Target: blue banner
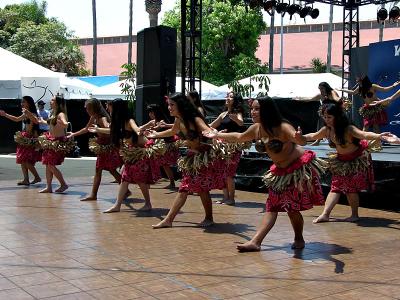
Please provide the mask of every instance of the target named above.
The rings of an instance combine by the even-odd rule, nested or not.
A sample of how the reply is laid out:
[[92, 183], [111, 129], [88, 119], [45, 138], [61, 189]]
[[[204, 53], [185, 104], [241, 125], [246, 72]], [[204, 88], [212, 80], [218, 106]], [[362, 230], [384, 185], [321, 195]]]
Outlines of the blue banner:
[[[389, 86], [400, 79], [400, 39], [394, 40], [369, 44], [369, 59], [368, 76], [372, 82], [384, 87]], [[388, 125], [380, 127], [382, 131], [389, 131], [399, 136], [400, 136], [400, 97], [386, 109], [389, 121]], [[377, 96], [380, 100], [386, 98], [394, 94], [400, 88], [398, 87], [386, 92], [377, 92]]]

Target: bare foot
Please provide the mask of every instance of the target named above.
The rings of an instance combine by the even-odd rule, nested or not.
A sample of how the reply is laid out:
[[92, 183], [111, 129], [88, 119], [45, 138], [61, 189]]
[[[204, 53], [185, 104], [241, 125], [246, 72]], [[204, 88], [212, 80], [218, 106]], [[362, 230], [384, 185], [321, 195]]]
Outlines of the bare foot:
[[68, 188], [68, 185], [64, 185], [60, 186], [57, 190], [56, 188], [55, 193], [61, 193], [65, 192]]
[[153, 229], [168, 228], [172, 227], [172, 222], [171, 222], [166, 219], [163, 220], [157, 224], [156, 225], [152, 225]]
[[30, 184], [28, 180], [23, 180], [18, 182], [17, 181], [17, 185], [21, 186], [22, 185], [26, 186], [30, 185]]
[[32, 184], [33, 184], [41, 182], [41, 178], [39, 176], [38, 178], [34, 178], [34, 180], [29, 183]]
[[218, 200], [214, 202], [217, 204], [225, 204], [225, 201], [227, 200], [223, 199], [222, 200]]
[[323, 214], [321, 215], [315, 219], [313, 221], [314, 224], [319, 223], [325, 222], [329, 222], [329, 216]]
[[80, 199], [80, 201], [96, 201], [97, 199], [97, 197], [93, 196], [90, 196]]
[[105, 211], [102, 213], [109, 213], [120, 212], [120, 206], [115, 205]]
[[305, 241], [304, 240], [300, 240], [296, 241], [296, 239], [292, 245], [291, 244], [291, 249], [295, 249], [296, 250], [300, 249], [304, 249], [305, 245]]
[[129, 190], [128, 189], [125, 195], [125, 198], [123, 199], [126, 199], [132, 195], [132, 192]]
[[52, 190], [47, 188], [40, 190], [39, 193], [52, 193]]
[[137, 210], [143, 212], [151, 211], [152, 209], [152, 208], [151, 204], [145, 204], [144, 206]]
[[339, 220], [339, 221], [344, 222], [357, 222], [361, 219], [357, 216], [353, 216], [343, 219]]
[[235, 206], [235, 200], [229, 200], [225, 201], [225, 204], [231, 206]]
[[248, 241], [248, 242], [241, 244], [237, 245], [237, 250], [240, 252], [257, 252], [261, 250], [261, 247], [253, 242], [252, 241]]
[[214, 224], [213, 220], [205, 219], [200, 223], [199, 222], [198, 227], [204, 227], [202, 228], [213, 226], [215, 223]]

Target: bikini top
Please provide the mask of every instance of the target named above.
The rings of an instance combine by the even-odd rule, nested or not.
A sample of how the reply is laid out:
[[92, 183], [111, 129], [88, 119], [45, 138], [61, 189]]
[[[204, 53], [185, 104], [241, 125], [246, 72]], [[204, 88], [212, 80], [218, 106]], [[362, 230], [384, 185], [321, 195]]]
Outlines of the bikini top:
[[265, 148], [266, 148], [273, 153], [277, 154], [281, 152], [285, 143], [280, 140], [276, 139], [270, 139], [269, 137], [265, 138], [261, 136], [260, 129], [258, 135], [259, 139], [256, 141], [255, 146], [256, 150], [260, 152], [265, 152]]
[[226, 113], [226, 114], [222, 120], [220, 125], [218, 128], [219, 131], [224, 130], [225, 130], [228, 132], [240, 132], [242, 128], [241, 127], [240, 125], [239, 125], [235, 122], [229, 117], [229, 113]]
[[[334, 142], [332, 138], [331, 137], [330, 131], [332, 130], [328, 129], [328, 135], [329, 139], [328, 137], [329, 147], [332, 148], [336, 148], [336, 147], [338, 144]], [[357, 146], [359, 143], [359, 139], [353, 137], [352, 141], [351, 143], [347, 143], [344, 145], [340, 145], [339, 143], [339, 146], [343, 147], [341, 148], [345, 148], [350, 144], [352, 144]]]

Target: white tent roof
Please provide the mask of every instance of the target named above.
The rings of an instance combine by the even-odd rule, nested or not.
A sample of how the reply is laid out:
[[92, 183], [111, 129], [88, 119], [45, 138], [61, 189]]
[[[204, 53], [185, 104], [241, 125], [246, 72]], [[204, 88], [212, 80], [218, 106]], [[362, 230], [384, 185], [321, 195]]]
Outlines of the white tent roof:
[[60, 91], [64, 96], [65, 99], [89, 99], [94, 90], [97, 88], [96, 86], [81, 80], [74, 78], [65, 77], [60, 79]]
[[[331, 73], [304, 73], [302, 74], [259, 74], [255, 76], [263, 76], [265, 75], [269, 77], [270, 81], [268, 96], [282, 98], [305, 97], [312, 97], [320, 93], [318, 87], [319, 83], [325, 81], [333, 88], [339, 88], [342, 83], [342, 78]], [[255, 97], [260, 92], [266, 91], [258, 88], [258, 82], [251, 81], [254, 87], [254, 90], [250, 96]], [[238, 81], [242, 84], [250, 84], [250, 77]], [[228, 85], [225, 85], [219, 88], [229, 90]]]
[[24, 58], [2, 48], [0, 48], [0, 80], [8, 80], [6, 81], [15, 80], [19, 80], [23, 77], [64, 77], [66, 74], [52, 71], [43, 67]]
[[126, 95], [122, 94], [121, 91], [121, 84], [126, 80], [122, 80], [100, 87], [95, 87], [92, 92], [92, 96], [100, 100], [110, 100], [118, 98], [125, 99]]

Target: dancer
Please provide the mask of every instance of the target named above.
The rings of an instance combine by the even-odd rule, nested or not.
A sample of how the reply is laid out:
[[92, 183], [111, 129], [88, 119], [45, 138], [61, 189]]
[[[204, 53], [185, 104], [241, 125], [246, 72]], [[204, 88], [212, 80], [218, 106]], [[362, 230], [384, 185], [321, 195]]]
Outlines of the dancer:
[[[229, 132], [239, 132], [243, 131], [243, 109], [242, 104], [243, 100], [241, 96], [233, 92], [229, 92], [226, 97], [225, 106], [226, 110], [219, 115], [209, 126], [220, 131]], [[235, 185], [234, 178], [240, 159], [242, 150], [244, 149], [244, 143], [235, 143], [234, 146], [231, 156], [228, 161], [226, 187], [223, 191], [224, 197], [222, 201], [218, 201], [215, 203], [220, 204], [235, 205]]]
[[[165, 188], [170, 189], [175, 189], [175, 183], [174, 174], [171, 168], [172, 166], [176, 165], [177, 160], [179, 157], [179, 150], [175, 142], [176, 142], [177, 138], [173, 137], [164, 138], [165, 146], [165, 154], [160, 157], [159, 165], [162, 167], [170, 182]], [[160, 106], [156, 104], [152, 104], [147, 106], [147, 110], [150, 120], [149, 122], [144, 125], [140, 127], [141, 132], [145, 132], [146, 130], [151, 129], [160, 132], [172, 127], [174, 125], [165, 123], [165, 117], [161, 110]]]
[[143, 195], [145, 203], [139, 210], [144, 211], [149, 211], [153, 208], [150, 200], [149, 185], [157, 181], [160, 177], [159, 167], [152, 155], [156, 153], [147, 142], [146, 138], [140, 134], [140, 130], [135, 121], [131, 118], [128, 106], [128, 102], [121, 99], [117, 99], [112, 102], [111, 128], [100, 128], [96, 126], [89, 127], [90, 132], [106, 134], [111, 134], [111, 140], [114, 146], [120, 148], [120, 152], [123, 158], [124, 163], [121, 182], [118, 193], [116, 203], [110, 208], [103, 212], [108, 213], [119, 212], [123, 201], [129, 192], [128, 188], [130, 184], [137, 183]]
[[[122, 160], [119, 154], [119, 149], [112, 144], [110, 138], [109, 134], [98, 133], [98, 137], [89, 140], [89, 149], [97, 155], [96, 167], [91, 194], [80, 201], [93, 201], [97, 200], [97, 195], [101, 180], [103, 170], [107, 170], [114, 177], [116, 182], [120, 183], [122, 177], [116, 169], [122, 167]], [[90, 99], [85, 102], [86, 110], [90, 118], [86, 126], [80, 130], [69, 135], [68, 138], [72, 138], [87, 133], [89, 127], [95, 124], [100, 128], [109, 128], [110, 124], [110, 117], [103, 107], [100, 101], [96, 99]]]
[[190, 91], [187, 96], [187, 97], [199, 111], [204, 118], [206, 115], [205, 107], [204, 106], [197, 91], [193, 90], [195, 91]]
[[70, 152], [74, 148], [75, 144], [71, 139], [67, 139], [66, 134], [66, 130], [68, 126], [66, 104], [64, 98], [58, 95], [51, 99], [50, 104], [52, 111], [52, 113], [48, 121], [50, 126], [49, 130], [50, 131], [39, 137], [39, 141], [40, 145], [43, 150], [42, 159], [42, 164], [46, 165], [46, 179], [47, 187], [39, 191], [39, 193], [52, 193], [52, 183], [53, 175], [56, 177], [60, 184], [59, 188], [54, 191], [57, 193], [63, 193], [69, 188], [65, 181], [61, 172], [56, 166], [62, 164], [66, 154]]
[[[34, 101], [31, 96], [23, 96], [21, 104], [22, 108], [22, 114], [19, 116], [8, 115], [4, 110], [0, 110], [0, 115], [14, 122], [22, 122], [23, 130], [16, 133], [14, 139], [17, 144], [16, 155], [16, 163], [21, 165], [22, 175], [23, 173], [23, 179], [16, 184], [26, 186], [40, 182], [41, 179], [35, 167], [36, 162], [41, 161], [41, 153], [38, 146], [39, 121]], [[30, 182], [29, 179], [29, 171], [30, 171], [35, 178]]]
[[[381, 102], [376, 94], [378, 91], [385, 92], [389, 91], [394, 88], [400, 86], [400, 80], [387, 87], [383, 87], [377, 84], [373, 84], [367, 76], [364, 76], [357, 80], [358, 86], [353, 90], [342, 89], [338, 90], [354, 95], [356, 94], [362, 97], [365, 102], [359, 111], [360, 114], [363, 118], [363, 131], [367, 131], [372, 127], [374, 133], [380, 133], [380, 126], [387, 124], [388, 120], [387, 114], [385, 108], [394, 100]], [[374, 144], [375, 146], [374, 150], [379, 151], [383, 149], [379, 140]]]
[[304, 149], [296, 144], [295, 130], [287, 121], [283, 119], [274, 101], [268, 97], [261, 97], [254, 100], [251, 105], [251, 114], [254, 124], [243, 133], [223, 133], [216, 131], [203, 132], [207, 136], [216, 139], [222, 139], [228, 142], [243, 142], [257, 140], [259, 144], [264, 150], [274, 163], [264, 177], [264, 181], [269, 190], [266, 205], [266, 212], [263, 217], [261, 224], [255, 236], [249, 241], [236, 247], [241, 252], [260, 251], [262, 242], [265, 237], [274, 226], [279, 212], [287, 212], [295, 234], [292, 249], [304, 249], [303, 227], [304, 223], [301, 211], [310, 209], [315, 205], [322, 205], [324, 200], [318, 176], [324, 171], [324, 162], [316, 157], [315, 153]]
[[[324, 123], [322, 117], [322, 108], [326, 103], [335, 102], [339, 101], [341, 99], [338, 93], [326, 82], [320, 82], [318, 86], [320, 93], [313, 97], [312, 98], [298, 97], [293, 98], [293, 100], [303, 101], [306, 102], [319, 101], [320, 103], [320, 107], [318, 111], [319, 117], [317, 126], [317, 130], [321, 129], [323, 127]], [[316, 140], [310, 145], [313, 146], [317, 146], [320, 144], [320, 140]]]
[[210, 190], [215, 189], [221, 189], [225, 187], [225, 162], [219, 155], [219, 145], [215, 145], [207, 143], [207, 139], [202, 136], [202, 131], [211, 129], [204, 123], [204, 118], [201, 114], [184, 95], [180, 93], [176, 93], [168, 99], [168, 106], [171, 116], [175, 117], [175, 121], [172, 128], [162, 132], [150, 131], [146, 132], [147, 137], [152, 138], [163, 138], [173, 136], [177, 133], [184, 142], [188, 148], [188, 154], [178, 160], [178, 167], [182, 172], [182, 178], [178, 193], [166, 217], [160, 222], [152, 227], [155, 228], [171, 227], [176, 216], [185, 203], [189, 193], [198, 193], [205, 211], [205, 219], [198, 225], [201, 227], [206, 227], [214, 224], [210, 194]]
[[374, 177], [371, 156], [367, 149], [368, 145], [367, 140], [387, 140], [386, 133], [377, 134], [375, 133], [362, 131], [350, 123], [340, 103], [336, 104], [327, 104], [323, 109], [323, 116], [326, 125], [316, 133], [310, 133], [303, 136], [300, 127], [296, 133], [296, 141], [301, 144], [305, 145], [307, 141], [311, 141], [316, 139], [327, 138], [330, 142], [330, 146], [336, 148], [337, 153], [329, 158], [329, 166], [332, 176], [331, 190], [327, 197], [323, 213], [313, 221], [314, 223], [327, 222], [334, 207], [339, 202], [340, 194], [345, 194], [351, 208], [351, 216], [342, 221], [355, 222], [359, 220], [359, 215], [358, 211], [359, 203], [359, 192], [365, 190], [373, 190], [374, 186]]

